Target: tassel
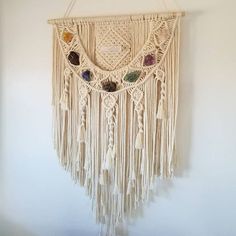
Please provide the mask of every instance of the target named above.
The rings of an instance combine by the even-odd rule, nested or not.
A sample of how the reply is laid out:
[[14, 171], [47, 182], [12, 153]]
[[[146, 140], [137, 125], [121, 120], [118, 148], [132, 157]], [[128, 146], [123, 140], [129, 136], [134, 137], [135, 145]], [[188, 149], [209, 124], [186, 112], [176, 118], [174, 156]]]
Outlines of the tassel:
[[103, 173], [101, 173], [99, 177], [99, 181], [100, 185], [104, 185], [105, 184], [104, 179]]
[[141, 171], [140, 169], [141, 175], [144, 175], [145, 163], [145, 157], [143, 154], [141, 162]]
[[88, 195], [88, 185], [89, 179], [88, 181], [88, 176], [86, 173], [84, 183], [83, 182], [82, 186], [86, 187], [86, 195]]
[[69, 110], [69, 99], [68, 94], [64, 91], [60, 101], [61, 107], [63, 110]]
[[139, 131], [136, 137], [135, 146], [136, 149], [142, 149], [143, 147], [143, 132], [141, 132]]
[[150, 190], [154, 190], [154, 183], [153, 176], [150, 181], [150, 187], [149, 185]]
[[101, 164], [101, 169], [104, 170], [105, 170], [105, 160], [104, 158]]
[[129, 180], [127, 190], [127, 195], [131, 194], [132, 188], [132, 182], [133, 181]]
[[105, 160], [104, 170], [110, 170], [112, 164], [112, 160], [113, 154], [112, 150], [109, 146], [109, 148], [106, 155]]
[[157, 119], [166, 119], [167, 115], [166, 117], [166, 111], [164, 107], [164, 105], [162, 101], [159, 102], [159, 103], [157, 115]]
[[76, 167], [75, 165], [76, 169], [76, 172], [79, 172], [80, 170], [80, 161], [78, 159], [75, 163]]
[[91, 165], [89, 165], [88, 171], [87, 176], [88, 174], [88, 179], [91, 179], [92, 177], [92, 172]]
[[[92, 176], [91, 172], [91, 168], [89, 167], [88, 171], [86, 173], [85, 179], [84, 186], [88, 187], [88, 185], [89, 187], [89, 183], [90, 181]], [[87, 191], [88, 191], [88, 189], [87, 187]]]
[[131, 180], [136, 180], [136, 178], [135, 171], [133, 169], [131, 176]]
[[78, 133], [77, 141], [81, 143], [85, 143], [86, 137], [86, 133], [85, 126], [84, 125], [80, 125], [80, 129]]
[[116, 154], [115, 146], [113, 146], [112, 153], [112, 159], [115, 159], [115, 152]]
[[88, 170], [89, 169], [89, 165], [87, 157], [85, 160], [84, 166], [84, 170]]
[[105, 216], [107, 212], [106, 211], [106, 207], [105, 204], [102, 208], [102, 214]]
[[113, 191], [114, 196], [115, 195], [118, 195], [120, 192], [117, 184], [116, 183]]

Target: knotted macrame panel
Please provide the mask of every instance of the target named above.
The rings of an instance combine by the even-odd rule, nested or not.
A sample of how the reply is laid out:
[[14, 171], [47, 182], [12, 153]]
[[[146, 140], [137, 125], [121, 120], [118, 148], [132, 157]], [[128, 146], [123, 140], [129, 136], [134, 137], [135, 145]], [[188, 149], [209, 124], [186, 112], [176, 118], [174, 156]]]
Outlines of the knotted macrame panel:
[[96, 22], [92, 24], [84, 25], [79, 25], [78, 30], [80, 35], [82, 35], [82, 43], [84, 46], [86, 53], [90, 56], [91, 60], [95, 62], [100, 68], [107, 70], [112, 70], [120, 68], [123, 66], [127, 65], [143, 46], [147, 39], [150, 25], [148, 21], [144, 21], [141, 25], [138, 21], [108, 21], [106, 22]]
[[138, 207], [148, 200], [153, 189], [157, 178], [168, 178], [173, 177], [175, 164], [175, 136], [178, 100], [179, 60], [180, 14], [148, 14], [146, 15], [60, 19], [51, 21], [54, 27], [53, 82], [53, 99], [54, 143], [59, 159], [63, 167], [71, 173], [73, 180], [85, 187], [88, 194], [92, 200], [97, 222], [107, 225], [106, 235], [116, 235], [116, 229], [123, 221], [131, 216]]

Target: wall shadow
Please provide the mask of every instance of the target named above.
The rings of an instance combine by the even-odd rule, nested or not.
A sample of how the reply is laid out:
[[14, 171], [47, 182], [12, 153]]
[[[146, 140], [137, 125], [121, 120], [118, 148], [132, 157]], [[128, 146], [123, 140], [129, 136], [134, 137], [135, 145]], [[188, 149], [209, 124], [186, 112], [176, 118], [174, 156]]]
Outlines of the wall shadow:
[[17, 223], [13, 222], [9, 220], [5, 217], [2, 215], [0, 215], [0, 235], [3, 236], [37, 236], [31, 232], [27, 229], [26, 229]]
[[[4, 178], [3, 159], [3, 148], [4, 150], [3, 143], [3, 137], [4, 139], [3, 130], [3, 98], [4, 94], [3, 83], [3, 34], [4, 36], [3, 27], [3, 20], [4, 14], [3, 1], [0, 1], [0, 195], [3, 200], [4, 198]], [[0, 202], [0, 208], [2, 204], [3, 204], [1, 200]]]
[[175, 176], [180, 177], [188, 174], [188, 173], [191, 168], [191, 159], [192, 137], [193, 110], [194, 98], [194, 82], [195, 78], [194, 71], [196, 61], [195, 60], [194, 52], [197, 47], [196, 44], [196, 20], [203, 12], [187, 12], [185, 16], [182, 21], [182, 30], [180, 50], [180, 71], [179, 94], [179, 105], [177, 122], [176, 139], [176, 143], [177, 163]]

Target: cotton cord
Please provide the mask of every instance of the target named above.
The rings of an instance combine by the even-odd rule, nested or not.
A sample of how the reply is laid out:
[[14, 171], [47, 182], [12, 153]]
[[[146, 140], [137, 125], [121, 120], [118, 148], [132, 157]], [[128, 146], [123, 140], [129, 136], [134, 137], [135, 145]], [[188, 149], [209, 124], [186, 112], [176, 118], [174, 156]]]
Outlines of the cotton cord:
[[[88, 195], [91, 199], [96, 221], [101, 226], [100, 235], [118, 236], [118, 230], [125, 221], [133, 218], [135, 212], [150, 200], [155, 187], [156, 179], [173, 178], [176, 160], [175, 149], [175, 135], [178, 104], [179, 60], [180, 28], [180, 14], [165, 13], [164, 17], [157, 14], [142, 16], [118, 17], [105, 18], [102, 22], [102, 17], [94, 18], [78, 19], [69, 25], [67, 19], [54, 22], [53, 45], [53, 75], [52, 79], [53, 129], [54, 145], [61, 164], [66, 171], [70, 172], [74, 182], [84, 186]], [[75, 65], [67, 58], [71, 51], [78, 53], [79, 57], [79, 65]], [[90, 70], [91, 77], [83, 77], [85, 70]], [[104, 84], [109, 85], [108, 89], [117, 89], [113, 92], [104, 90]], [[72, 34], [69, 41], [66, 37], [68, 33]], [[137, 72], [138, 78], [134, 77], [133, 72]]]
[[70, 3], [69, 3], [64, 15], [64, 18], [70, 17], [69, 16], [71, 12], [74, 7], [77, 0], [71, 0]]

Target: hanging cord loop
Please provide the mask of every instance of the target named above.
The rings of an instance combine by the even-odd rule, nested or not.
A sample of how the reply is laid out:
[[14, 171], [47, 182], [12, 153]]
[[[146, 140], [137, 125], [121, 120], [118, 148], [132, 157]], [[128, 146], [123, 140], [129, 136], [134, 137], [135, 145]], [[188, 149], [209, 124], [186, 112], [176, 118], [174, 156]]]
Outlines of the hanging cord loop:
[[77, 0], [71, 0], [65, 12], [64, 17], [66, 18], [67, 16], [68, 18], [71, 12], [74, 7]]
[[[171, 0], [176, 11], [181, 11], [181, 8], [178, 2], [176, 1], [178, 0]], [[168, 9], [167, 2], [166, 0], [160, 0], [160, 1], [162, 4], [165, 11], [169, 11], [171, 9]]]
[[[64, 15], [65, 19], [67, 16], [68, 18], [75, 5], [77, 1], [78, 0], [71, 0], [70, 3], [69, 3]], [[174, 8], [176, 8], [177, 11], [181, 11], [181, 9], [180, 4], [176, 1], [178, 0], [170, 0], [173, 2]], [[166, 0], [161, 0], [163, 7], [165, 11], [168, 11], [168, 8]]]

